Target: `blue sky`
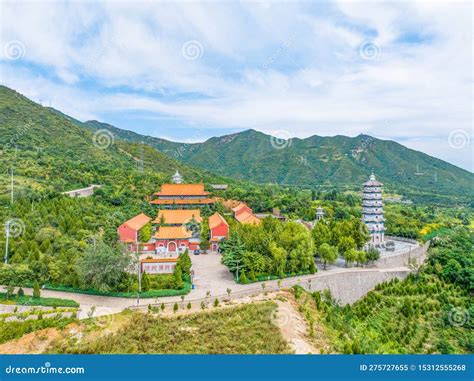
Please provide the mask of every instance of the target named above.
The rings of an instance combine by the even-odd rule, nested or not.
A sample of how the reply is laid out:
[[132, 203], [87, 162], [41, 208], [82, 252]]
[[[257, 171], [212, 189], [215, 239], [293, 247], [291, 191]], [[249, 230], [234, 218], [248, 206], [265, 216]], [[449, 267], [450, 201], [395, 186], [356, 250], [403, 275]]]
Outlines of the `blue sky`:
[[277, 2], [110, 2], [97, 4], [92, 2], [24, 2], [3, 1], [1, 11], [1, 82], [38, 102], [58, 109], [81, 120], [95, 119], [137, 132], [179, 141], [201, 141], [210, 137], [252, 128], [271, 134], [285, 132], [285, 136], [338, 135], [356, 136], [361, 133], [396, 141], [473, 171], [472, 6], [470, 2], [445, 3], [436, 1], [374, 2], [349, 1]]

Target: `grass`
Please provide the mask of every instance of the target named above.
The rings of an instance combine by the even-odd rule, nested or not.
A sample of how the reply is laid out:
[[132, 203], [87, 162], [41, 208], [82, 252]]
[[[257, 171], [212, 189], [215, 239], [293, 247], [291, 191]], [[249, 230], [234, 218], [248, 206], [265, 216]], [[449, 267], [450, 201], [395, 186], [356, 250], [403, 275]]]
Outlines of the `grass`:
[[152, 353], [173, 354], [276, 354], [291, 353], [289, 346], [283, 338], [278, 327], [272, 322], [277, 307], [274, 302], [262, 302], [233, 307], [200, 312], [192, 314], [173, 317], [163, 317], [137, 312], [131, 313], [127, 322], [115, 332], [96, 337], [92, 332], [92, 337], [79, 341], [74, 338], [63, 338], [53, 344], [49, 352], [54, 353], [83, 354], [104, 354], [108, 353], [121, 354], [139, 353], [148, 354]]
[[62, 329], [67, 325], [77, 320], [73, 318], [57, 317], [52, 318], [48, 318], [37, 320], [13, 321], [0, 321], [0, 344], [4, 343], [11, 340], [17, 339], [31, 332], [47, 328], [53, 327]]
[[[94, 295], [115, 297], [132, 298], [137, 298], [137, 292], [102, 292], [97, 290], [89, 289], [87, 290], [64, 286], [57, 286], [49, 284], [45, 284], [45, 289], [57, 291], [70, 292], [74, 293]], [[189, 293], [191, 289], [191, 285], [189, 281], [184, 281], [184, 287], [181, 289], [165, 289], [144, 291], [140, 293], [140, 298], [153, 298], [185, 295]]]
[[8, 298], [6, 293], [0, 292], [0, 304], [11, 304], [18, 305], [35, 306], [58, 307], [79, 307], [78, 303], [74, 301], [69, 299], [53, 298], [47, 298], [43, 297], [35, 298], [31, 296], [26, 295], [22, 296], [13, 295]]

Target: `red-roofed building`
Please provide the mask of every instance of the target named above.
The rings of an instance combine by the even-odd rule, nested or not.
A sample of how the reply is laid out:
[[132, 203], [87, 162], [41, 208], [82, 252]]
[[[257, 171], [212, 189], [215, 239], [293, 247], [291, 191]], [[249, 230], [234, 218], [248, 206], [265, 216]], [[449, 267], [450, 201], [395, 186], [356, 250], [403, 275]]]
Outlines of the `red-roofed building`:
[[138, 232], [147, 224], [151, 221], [151, 218], [147, 216], [143, 213], [140, 214], [128, 220], [118, 227], [117, 231], [122, 242], [131, 242], [135, 243], [138, 239]]
[[215, 213], [209, 217], [208, 223], [209, 225], [211, 246], [211, 250], [217, 252], [219, 251], [219, 242], [224, 239], [228, 239], [229, 231], [229, 226], [225, 219], [219, 213]]

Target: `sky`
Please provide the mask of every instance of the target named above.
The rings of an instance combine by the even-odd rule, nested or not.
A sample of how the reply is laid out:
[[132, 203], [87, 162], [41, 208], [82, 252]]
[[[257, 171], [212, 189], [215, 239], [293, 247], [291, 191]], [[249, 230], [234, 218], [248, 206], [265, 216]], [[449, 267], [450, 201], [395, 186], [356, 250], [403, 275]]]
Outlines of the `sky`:
[[5, 1], [1, 1], [0, 65], [1, 83], [44, 105], [53, 107], [80, 120], [97, 120], [140, 133], [177, 141], [194, 142], [251, 128], [277, 136], [296, 137], [368, 134], [379, 138], [392, 140], [473, 171], [473, 8], [471, 2], [406, 1], [364, 2], [360, 1], [186, 2], [114, 2]]

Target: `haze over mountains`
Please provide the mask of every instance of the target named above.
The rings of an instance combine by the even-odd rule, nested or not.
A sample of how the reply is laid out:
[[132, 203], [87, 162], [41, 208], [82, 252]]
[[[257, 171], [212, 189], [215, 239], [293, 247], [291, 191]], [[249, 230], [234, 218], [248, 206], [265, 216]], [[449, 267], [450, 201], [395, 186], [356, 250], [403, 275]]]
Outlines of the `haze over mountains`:
[[[138, 155], [139, 149], [136, 143], [145, 142], [147, 157], [153, 157], [157, 170], [170, 173], [176, 168], [202, 179], [209, 173], [262, 183], [275, 183], [285, 185], [319, 188], [333, 187], [358, 189], [373, 169], [380, 180], [386, 183], [388, 190], [406, 194], [421, 192], [434, 195], [453, 195], [474, 198], [474, 174], [441, 160], [411, 149], [392, 141], [381, 140], [365, 135], [352, 138], [344, 136], [325, 137], [315, 136], [304, 139], [279, 140], [255, 130], [249, 130], [234, 134], [211, 138], [202, 143], [179, 143], [139, 134], [95, 121], [82, 122], [63, 114], [59, 111], [40, 106], [6, 87], [0, 87], [1, 102], [0, 117], [1, 141], [3, 146], [13, 139], [20, 150], [28, 149], [28, 156], [19, 154], [23, 159], [18, 161], [19, 170], [26, 173], [41, 165], [47, 170], [46, 178], [54, 178], [60, 188], [60, 184], [80, 184], [100, 180], [93, 173], [103, 173], [103, 177], [109, 176], [100, 166], [126, 171], [134, 166], [133, 160], [123, 158], [123, 148]], [[110, 150], [99, 150], [90, 143], [92, 132], [105, 128], [113, 133], [117, 147]], [[60, 166], [67, 164], [77, 169], [68, 173], [69, 178], [61, 178]], [[148, 146], [154, 147], [165, 154], [152, 150]], [[124, 144], [124, 140], [135, 144]], [[44, 147], [34, 154], [38, 147]]]

